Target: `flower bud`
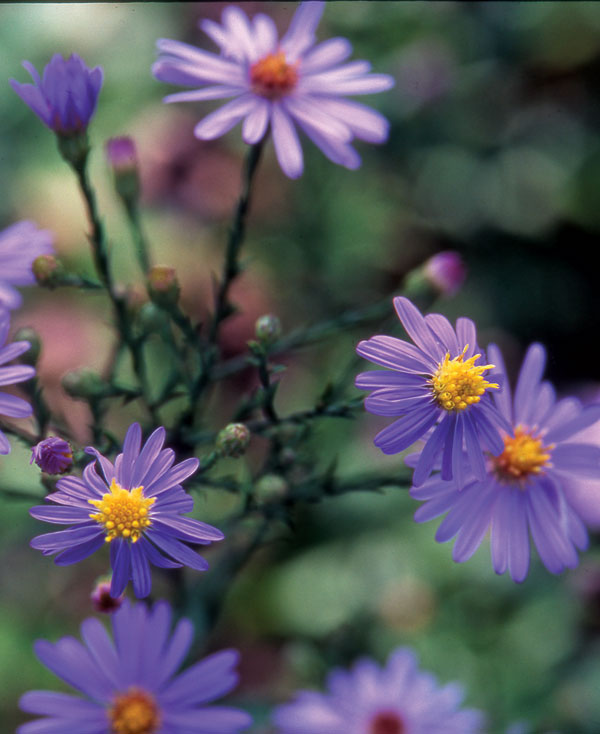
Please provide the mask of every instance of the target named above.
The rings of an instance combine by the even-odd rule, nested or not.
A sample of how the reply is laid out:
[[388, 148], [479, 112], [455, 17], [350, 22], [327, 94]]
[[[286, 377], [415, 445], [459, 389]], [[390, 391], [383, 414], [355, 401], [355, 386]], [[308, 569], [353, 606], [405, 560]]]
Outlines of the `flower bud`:
[[134, 140], [126, 136], [113, 138], [108, 140], [105, 147], [108, 162], [113, 172], [115, 188], [118, 194], [126, 201], [136, 200], [139, 195], [139, 176], [136, 150]]
[[117, 598], [111, 597], [110, 592], [111, 585], [110, 580], [102, 579], [99, 580], [90, 597], [93, 606], [96, 611], [102, 613], [110, 613], [114, 612], [120, 608], [125, 598], [124, 594]]
[[216, 441], [216, 448], [222, 455], [237, 458], [243, 455], [249, 443], [251, 435], [249, 429], [243, 423], [233, 423], [229, 424], [218, 433]]
[[280, 319], [275, 315], [267, 314], [258, 318], [255, 325], [255, 335], [260, 341], [266, 344], [271, 344], [281, 337], [281, 324]]
[[31, 327], [24, 327], [15, 332], [14, 341], [27, 341], [30, 345], [29, 350], [24, 353], [20, 358], [21, 363], [33, 366], [37, 364], [41, 351], [42, 347], [40, 338], [37, 332]]
[[36, 257], [32, 264], [32, 271], [38, 284], [45, 287], [52, 288], [58, 285], [64, 273], [62, 264], [57, 259], [54, 255], [48, 254], [44, 254]]
[[282, 499], [286, 494], [288, 490], [288, 484], [284, 478], [276, 474], [265, 474], [256, 483], [254, 489], [254, 494], [257, 501], [262, 503], [266, 503]]
[[150, 297], [153, 302], [162, 307], [166, 307], [175, 305], [179, 298], [180, 292], [180, 288], [174, 268], [166, 266], [158, 265], [152, 267], [148, 274], [148, 292]]
[[423, 268], [423, 272], [426, 280], [432, 286], [441, 294], [445, 296], [452, 296], [459, 291], [466, 277], [466, 268], [460, 255], [454, 251], [444, 251], [435, 255], [425, 262]]
[[71, 371], [64, 375], [61, 382], [63, 388], [68, 395], [75, 398], [86, 399], [100, 398], [106, 395], [108, 391], [108, 386], [102, 379], [99, 374], [88, 368], [82, 368], [80, 369]]
[[73, 463], [73, 455], [71, 447], [67, 441], [57, 436], [45, 438], [32, 448], [32, 456], [29, 464], [35, 462], [43, 472], [50, 474], [61, 474], [66, 472], [70, 468]]

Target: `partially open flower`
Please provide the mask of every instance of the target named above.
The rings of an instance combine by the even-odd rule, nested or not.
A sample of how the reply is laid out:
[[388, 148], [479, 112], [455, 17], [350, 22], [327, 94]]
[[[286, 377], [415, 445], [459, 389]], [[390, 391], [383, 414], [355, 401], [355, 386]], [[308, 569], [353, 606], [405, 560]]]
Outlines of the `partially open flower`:
[[54, 436], [44, 439], [32, 448], [32, 455], [30, 463], [35, 462], [43, 472], [50, 474], [61, 474], [66, 472], [73, 464], [73, 455], [71, 447], [67, 441], [57, 436]]

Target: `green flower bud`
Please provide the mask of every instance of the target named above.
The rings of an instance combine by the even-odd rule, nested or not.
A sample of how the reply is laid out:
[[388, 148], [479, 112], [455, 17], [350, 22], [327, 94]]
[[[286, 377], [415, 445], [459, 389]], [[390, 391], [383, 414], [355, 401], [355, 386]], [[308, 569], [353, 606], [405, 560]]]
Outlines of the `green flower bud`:
[[243, 423], [233, 423], [228, 425], [218, 433], [216, 441], [216, 448], [222, 455], [237, 458], [243, 455], [249, 443], [251, 435], [249, 429]]
[[169, 306], [176, 305], [180, 294], [180, 288], [174, 268], [158, 265], [151, 268], [148, 274], [148, 292], [152, 301], [158, 305], [166, 308]]
[[60, 284], [64, 274], [64, 269], [61, 262], [53, 255], [47, 254], [37, 256], [32, 264], [32, 271], [38, 284], [45, 287], [53, 288]]
[[33, 366], [37, 364], [42, 348], [41, 340], [38, 333], [32, 328], [28, 327], [24, 327], [15, 332], [14, 341], [26, 341], [30, 343], [30, 347], [28, 351], [23, 354], [20, 358], [21, 363]]
[[255, 335], [260, 341], [266, 344], [271, 344], [280, 338], [282, 329], [280, 319], [275, 315], [267, 314], [258, 318], [255, 325]]
[[61, 382], [63, 388], [67, 394], [74, 398], [87, 399], [99, 398], [105, 396], [109, 391], [109, 387], [106, 382], [102, 379], [98, 373], [88, 368], [83, 368], [71, 371], [64, 375]]

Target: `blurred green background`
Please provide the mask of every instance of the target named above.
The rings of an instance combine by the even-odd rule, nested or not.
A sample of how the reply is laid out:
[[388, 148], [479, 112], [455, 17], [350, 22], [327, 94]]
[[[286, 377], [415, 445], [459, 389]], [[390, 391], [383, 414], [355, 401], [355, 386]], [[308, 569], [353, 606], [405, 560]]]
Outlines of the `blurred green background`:
[[[225, 327], [222, 348], [229, 357], [243, 353], [257, 315], [276, 312], [287, 331], [381, 299], [399, 288], [404, 275], [438, 250], [456, 249], [468, 264], [469, 278], [456, 298], [435, 305], [451, 318], [466, 314], [478, 322], [481, 344], [498, 341], [513, 372], [530, 340], [541, 340], [549, 349], [548, 375], [562, 391], [595, 394], [599, 375], [600, 293], [596, 253], [600, 223], [600, 4], [594, 3], [335, 2], [327, 5], [318, 38], [347, 35], [359, 57], [397, 78], [393, 91], [364, 99], [391, 119], [390, 142], [380, 147], [356, 144], [365, 162], [357, 173], [335, 167], [307, 142], [305, 175], [295, 183], [282, 176], [270, 146], [259, 171], [245, 252], [248, 268], [232, 292], [242, 310]], [[257, 731], [266, 731], [269, 706], [286, 699], [297, 686], [320, 686], [327, 669], [367, 653], [381, 660], [398, 644], [410, 644], [441, 681], [461, 680], [469, 705], [489, 711], [491, 734], [522, 720], [534, 731], [592, 734], [600, 731], [600, 558], [597, 542], [576, 571], [554, 578], [535, 560], [523, 586], [493, 575], [486, 543], [464, 567], [452, 563], [449, 547], [434, 543], [434, 525], [416, 526], [411, 517], [417, 505], [401, 490], [391, 489], [380, 495], [358, 493], [298, 509], [293, 534], [281, 527], [232, 586], [221, 622], [201, 646], [238, 645], [243, 652], [242, 685], [235, 699], [257, 714]], [[54, 53], [79, 53], [89, 66], [102, 65], [106, 78], [90, 133], [93, 146], [92, 173], [110, 237], [117, 281], [131, 286], [131, 299], [145, 299], [123, 213], [114, 197], [102, 149], [106, 138], [127, 133], [137, 140], [143, 184], [144, 222], [155, 262], [177, 267], [186, 310], [201, 320], [211, 304], [211, 273], [219, 270], [226, 227], [237, 193], [244, 149], [238, 130], [215, 142], [201, 143], [192, 137], [193, 124], [210, 109], [210, 104], [163, 105], [160, 98], [173, 89], [152, 79], [150, 72], [157, 37], [175, 38], [212, 48], [195, 25], [200, 17], [220, 18], [223, 3], [46, 4], [7, 4], [0, 7], [0, 228], [25, 218], [56, 232], [56, 249], [71, 268], [92, 273], [83, 209], [72, 175], [58, 156], [53, 136], [9, 88], [8, 79], [28, 80], [20, 61], [27, 58], [40, 70]], [[28, 452], [14, 441], [13, 455], [0, 459], [0, 486], [13, 494], [0, 497], [0, 729], [10, 732], [23, 719], [15, 704], [23, 690], [59, 685], [33, 658], [32, 640], [72, 633], [90, 610], [88, 594], [107, 561], [99, 555], [70, 569], [59, 569], [26, 544], [41, 527], [26, 514], [32, 495], [43, 496], [38, 470], [28, 467]], [[81, 365], [105, 365], [113, 339], [103, 296], [29, 289], [14, 326], [35, 325], [45, 342], [40, 372], [53, 408], [64, 416], [82, 444], [89, 440], [86, 408], [66, 397], [59, 386], [63, 372]], [[374, 324], [286, 358], [277, 404], [282, 413], [313, 406], [328, 379], [338, 379], [358, 340], [378, 330]], [[344, 475], [376, 469], [392, 474], [401, 468], [400, 457], [383, 457], [370, 442], [386, 419], [363, 415], [356, 422], [324, 421], [312, 438], [323, 467], [336, 456]], [[218, 428], [229, 419], [236, 403], [254, 384], [254, 376], [244, 374], [225, 383], [210, 404], [209, 427]], [[197, 494], [197, 516], [221, 525], [237, 501], [211, 490]], [[284, 30], [295, 4], [244, 2], [247, 14], [266, 9]], [[119, 437], [136, 413], [135, 403], [108, 416]], [[255, 458], [230, 462], [220, 471], [249, 476]], [[155, 596], [170, 594], [168, 581], [155, 577]]]

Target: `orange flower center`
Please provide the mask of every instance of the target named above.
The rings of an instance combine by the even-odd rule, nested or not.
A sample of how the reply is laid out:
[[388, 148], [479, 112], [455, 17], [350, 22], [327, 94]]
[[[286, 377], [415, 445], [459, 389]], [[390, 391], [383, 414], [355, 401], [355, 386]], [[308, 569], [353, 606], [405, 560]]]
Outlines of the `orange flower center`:
[[377, 714], [370, 724], [370, 728], [368, 734], [404, 734], [405, 730], [404, 724], [398, 715], [392, 711], [384, 711]]
[[288, 64], [282, 51], [267, 55], [253, 64], [250, 68], [250, 79], [254, 92], [270, 99], [281, 97], [294, 89], [298, 81], [297, 64]]
[[154, 698], [149, 694], [141, 689], [131, 688], [127, 693], [115, 695], [113, 706], [108, 711], [111, 729], [109, 734], [154, 734], [158, 731], [160, 724], [160, 712]]
[[504, 438], [504, 450], [500, 456], [492, 458], [495, 470], [499, 478], [506, 481], [525, 480], [531, 475], [538, 475], [542, 473], [544, 467], [550, 461], [553, 444], [544, 446], [541, 438], [532, 431], [528, 431], [517, 425], [514, 437], [508, 436]]

